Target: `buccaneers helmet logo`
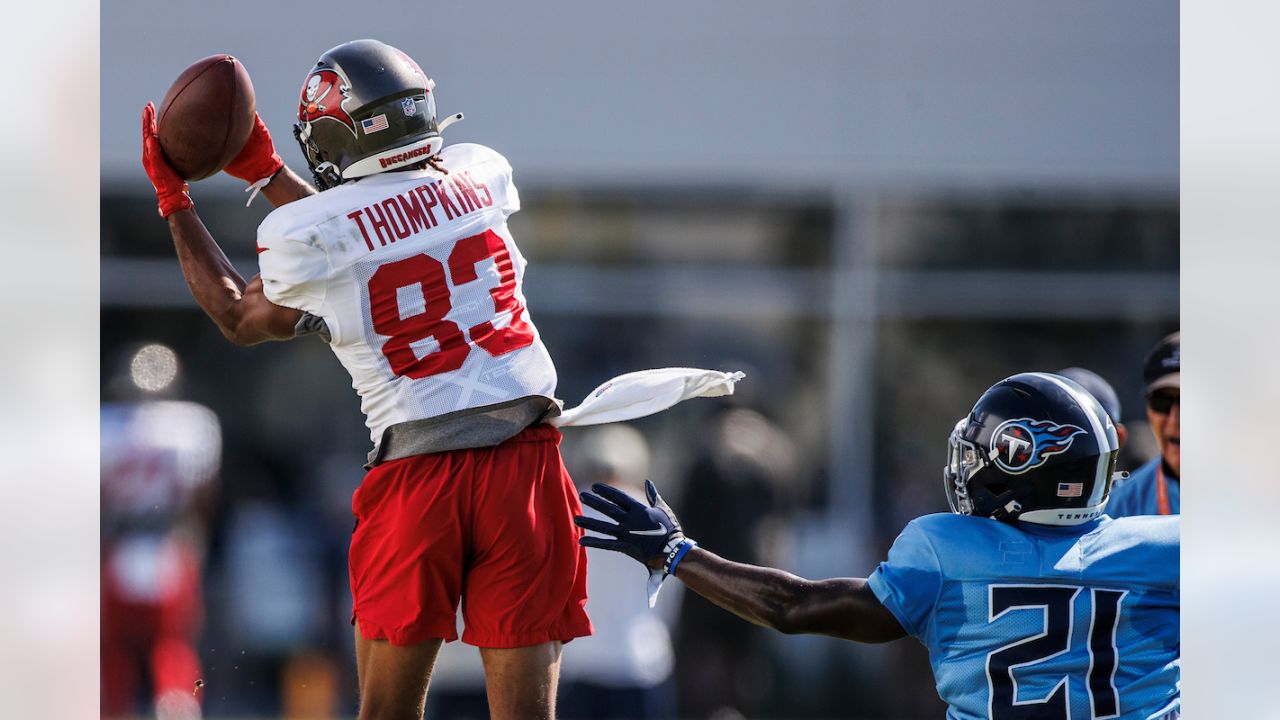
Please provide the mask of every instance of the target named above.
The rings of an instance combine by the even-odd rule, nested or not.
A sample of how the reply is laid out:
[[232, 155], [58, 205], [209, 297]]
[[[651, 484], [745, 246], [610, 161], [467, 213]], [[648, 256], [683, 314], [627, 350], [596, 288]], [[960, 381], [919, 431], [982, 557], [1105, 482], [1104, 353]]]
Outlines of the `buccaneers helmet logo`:
[[297, 118], [302, 122], [314, 122], [324, 118], [331, 118], [344, 124], [355, 136], [356, 130], [354, 121], [343, 107], [343, 103], [349, 98], [350, 85], [337, 71], [330, 69], [322, 69], [314, 72], [307, 77], [303, 87]]
[[990, 448], [990, 458], [999, 468], [1011, 474], [1020, 474], [1043, 465], [1052, 456], [1065, 452], [1073, 444], [1075, 436], [1086, 432], [1081, 427], [1067, 424], [1062, 425], [1046, 420], [1035, 420], [1028, 418], [1007, 420], [998, 426], [992, 436]]

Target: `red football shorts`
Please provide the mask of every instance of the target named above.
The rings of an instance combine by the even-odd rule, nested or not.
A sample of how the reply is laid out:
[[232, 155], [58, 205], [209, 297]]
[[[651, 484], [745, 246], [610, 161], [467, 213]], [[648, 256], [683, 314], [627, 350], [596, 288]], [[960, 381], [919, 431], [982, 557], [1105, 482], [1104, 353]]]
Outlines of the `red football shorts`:
[[591, 635], [592, 627], [586, 613], [586, 551], [577, 542], [581, 532], [572, 521], [581, 511], [578, 496], [559, 454], [560, 432], [550, 425], [536, 424], [498, 446], [420, 455], [381, 463], [369, 471], [352, 498], [356, 522], [348, 558], [354, 617], [364, 638], [389, 640], [393, 645], [414, 645], [432, 638], [457, 640], [456, 615], [460, 598], [463, 604], [464, 642], [480, 647], [515, 648]]

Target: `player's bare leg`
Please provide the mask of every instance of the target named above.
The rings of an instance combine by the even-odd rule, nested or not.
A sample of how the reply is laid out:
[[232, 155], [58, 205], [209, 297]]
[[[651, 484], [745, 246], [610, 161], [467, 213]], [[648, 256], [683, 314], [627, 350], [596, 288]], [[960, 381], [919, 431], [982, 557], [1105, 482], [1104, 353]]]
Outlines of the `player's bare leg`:
[[484, 648], [480, 650], [484, 667], [491, 720], [554, 720], [557, 687], [562, 645], [558, 640], [534, 646], [509, 649]]
[[360, 691], [360, 703], [359, 720], [421, 720], [425, 709], [425, 700], [431, 675], [442, 640], [432, 639], [420, 644], [406, 647], [396, 646], [385, 640], [372, 640], [364, 638], [357, 625], [355, 635], [358, 679]]

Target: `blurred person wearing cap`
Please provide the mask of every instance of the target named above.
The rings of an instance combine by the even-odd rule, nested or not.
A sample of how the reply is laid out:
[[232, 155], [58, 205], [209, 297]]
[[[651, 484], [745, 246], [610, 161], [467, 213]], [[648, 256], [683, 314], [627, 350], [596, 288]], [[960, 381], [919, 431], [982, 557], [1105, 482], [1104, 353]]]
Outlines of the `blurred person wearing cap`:
[[176, 353], [162, 344], [130, 347], [119, 359], [103, 390], [104, 400], [100, 408], [101, 556], [101, 709], [103, 717], [132, 717], [151, 709], [159, 720], [189, 720], [201, 717], [200, 695], [192, 692], [202, 675], [196, 644], [204, 625], [201, 574], [207, 542], [205, 522], [221, 460], [221, 431], [218, 419], [208, 407], [180, 399], [180, 366]]
[[[666, 603], [651, 612], [643, 596], [634, 592], [634, 564], [622, 555], [608, 554], [592, 558], [588, 575], [588, 610], [593, 620], [595, 634], [567, 645], [562, 659], [559, 716], [565, 720], [597, 720], [604, 718], [660, 719], [674, 717], [674, 691], [670, 680], [675, 662], [670, 629], [678, 603]], [[610, 485], [637, 499], [644, 498], [644, 482], [649, 475], [650, 449], [643, 435], [631, 426], [618, 424], [581, 431], [567, 438], [567, 463], [579, 489], [586, 492], [594, 482]], [[587, 516], [603, 520], [605, 516], [586, 508]]]
[[1057, 371], [1057, 375], [1071, 379], [1086, 389], [1096, 399], [1112, 420], [1116, 433], [1119, 447], [1123, 448], [1126, 444], [1128, 439], [1128, 430], [1122, 422], [1122, 406], [1115, 390], [1106, 380], [1096, 373], [1085, 368], [1075, 367], [1070, 367]]
[[1180, 513], [1180, 333], [1176, 332], [1161, 340], [1146, 358], [1143, 368], [1148, 421], [1159, 447], [1158, 455], [1115, 486], [1106, 513], [1113, 517], [1144, 515], [1167, 515]]

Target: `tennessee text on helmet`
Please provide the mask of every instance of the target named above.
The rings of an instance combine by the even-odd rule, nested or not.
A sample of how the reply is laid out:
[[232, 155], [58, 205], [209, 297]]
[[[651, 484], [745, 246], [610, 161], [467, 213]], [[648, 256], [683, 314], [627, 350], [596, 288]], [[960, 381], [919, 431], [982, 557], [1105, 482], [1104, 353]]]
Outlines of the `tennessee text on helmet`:
[[944, 485], [952, 512], [1006, 520], [1016, 519], [1050, 525], [1074, 525], [1092, 520], [1103, 512], [1110, 491], [1118, 445], [1111, 418], [1092, 395], [1072, 380], [1048, 373], [1023, 373], [1003, 380], [984, 393], [970, 413], [956, 424], [949, 437], [947, 462], [944, 468]]
[[436, 155], [442, 147], [441, 129], [462, 116], [454, 115], [444, 123], [437, 123], [432, 81], [410, 57], [398, 49], [375, 40], [357, 40], [334, 47], [322, 55], [303, 82], [294, 133], [319, 189], [329, 189], [349, 180], [411, 165]]

